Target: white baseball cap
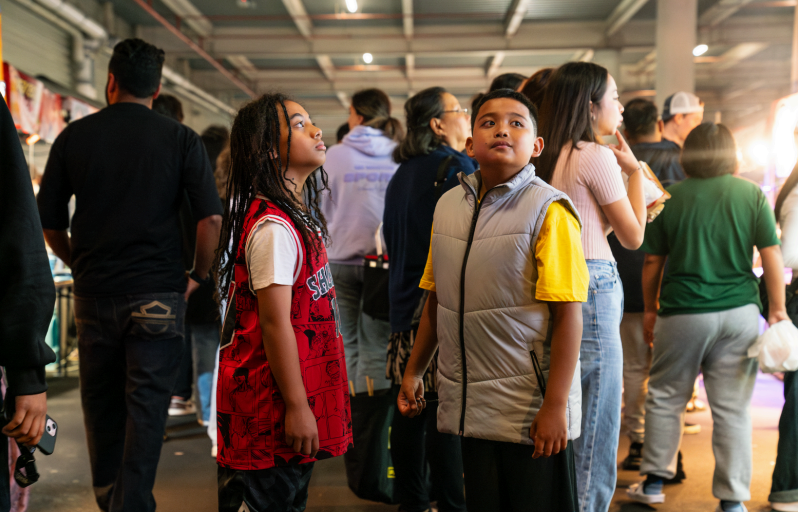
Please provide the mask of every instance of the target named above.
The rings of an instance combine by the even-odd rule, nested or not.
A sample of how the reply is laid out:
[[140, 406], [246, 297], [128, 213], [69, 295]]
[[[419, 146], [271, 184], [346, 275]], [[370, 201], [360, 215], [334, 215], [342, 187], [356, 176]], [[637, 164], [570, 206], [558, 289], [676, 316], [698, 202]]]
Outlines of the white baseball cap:
[[688, 114], [698, 112], [703, 112], [704, 108], [697, 96], [691, 93], [680, 91], [670, 96], [665, 100], [661, 116], [663, 121], [667, 121], [677, 114]]

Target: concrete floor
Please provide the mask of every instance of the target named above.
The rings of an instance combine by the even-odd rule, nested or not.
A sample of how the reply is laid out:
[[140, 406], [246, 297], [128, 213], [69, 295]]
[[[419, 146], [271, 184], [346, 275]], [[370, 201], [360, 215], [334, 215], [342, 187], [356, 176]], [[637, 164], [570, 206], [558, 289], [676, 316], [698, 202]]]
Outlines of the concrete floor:
[[[49, 413], [60, 425], [56, 452], [50, 458], [39, 455], [37, 459], [41, 480], [32, 487], [29, 512], [93, 512], [98, 510], [94, 503], [76, 378], [52, 379], [48, 403]], [[210, 441], [202, 433], [170, 440], [164, 444], [154, 492], [159, 511], [189, 510], [199, 512], [216, 510], [216, 466], [210, 455]], [[641, 478], [633, 472], [619, 471], [617, 491], [610, 512], [630, 512], [658, 510], [662, 512], [713, 512], [717, 504], [711, 493], [712, 474], [714, 463], [711, 448], [711, 412], [688, 414], [688, 421], [702, 425], [702, 433], [685, 437], [682, 445], [687, 480], [682, 484], [666, 488], [666, 503], [655, 508], [633, 503], [625, 498], [625, 487]], [[752, 413], [754, 425], [754, 462], [751, 501], [746, 504], [751, 512], [770, 511], [767, 501], [778, 436], [777, 425], [783, 401], [781, 383], [769, 375], [760, 375], [756, 387]], [[371, 512], [395, 511], [397, 507], [371, 503], [355, 498], [347, 486], [342, 457], [317, 463], [311, 483], [310, 497], [307, 510], [311, 512], [329, 512], [340, 511]], [[195, 430], [192, 424], [172, 425], [170, 432]], [[626, 452], [629, 443], [622, 438], [620, 460]]]

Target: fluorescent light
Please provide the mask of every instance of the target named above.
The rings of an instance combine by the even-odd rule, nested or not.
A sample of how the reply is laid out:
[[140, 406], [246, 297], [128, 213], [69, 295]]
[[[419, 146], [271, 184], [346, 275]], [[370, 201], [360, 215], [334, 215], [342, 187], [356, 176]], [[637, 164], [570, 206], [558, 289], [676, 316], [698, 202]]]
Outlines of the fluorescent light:
[[372, 54], [368, 53], [364, 53], [362, 59], [363, 57], [363, 61], [367, 64], [369, 64], [373, 61], [373, 57]]
[[351, 13], [355, 13], [358, 9], [358, 5], [357, 0], [346, 0], [346, 6], [349, 12]]
[[707, 52], [708, 48], [709, 47], [705, 44], [698, 44], [693, 50], [693, 55], [697, 57], [702, 55]]

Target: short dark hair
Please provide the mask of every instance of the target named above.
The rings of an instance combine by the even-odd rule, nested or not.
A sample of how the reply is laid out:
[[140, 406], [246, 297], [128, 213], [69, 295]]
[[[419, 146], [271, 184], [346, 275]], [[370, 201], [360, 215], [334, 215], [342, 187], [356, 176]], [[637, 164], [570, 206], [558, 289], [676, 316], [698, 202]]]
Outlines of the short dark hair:
[[161, 79], [161, 74], [165, 56], [164, 51], [140, 39], [126, 39], [116, 45], [109, 63], [109, 73], [113, 74], [120, 88], [138, 98], [147, 98], [153, 96], [158, 89]]
[[201, 139], [204, 145], [210, 161], [212, 169], [216, 169], [216, 162], [220, 154], [229, 143], [229, 131], [225, 126], [219, 125], [211, 125], [204, 130], [201, 135]]
[[505, 73], [494, 78], [489, 88], [489, 92], [496, 91], [494, 90], [509, 88], [509, 89], [516, 90], [519, 86], [526, 78], [525, 76], [518, 73]]
[[341, 124], [337, 130], [336, 135], [336, 139], [339, 144], [348, 133], [349, 133], [350, 129], [348, 123], [344, 122], [346, 123]]
[[538, 112], [536, 106], [524, 95], [512, 89], [498, 89], [485, 94], [476, 105], [471, 118], [472, 133], [481, 108], [487, 102], [495, 99], [508, 98], [517, 101], [527, 107], [530, 115], [535, 133], [537, 133], [538, 121]]
[[542, 68], [524, 81], [519, 87], [519, 91], [527, 97], [536, 107], [542, 104], [545, 92], [545, 89], [554, 70], [553, 68]]
[[406, 125], [407, 129], [406, 138], [394, 149], [393, 158], [398, 164], [417, 156], [428, 154], [438, 148], [443, 141], [435, 134], [430, 125], [430, 121], [435, 118], [440, 118], [444, 113], [444, 104], [442, 95], [448, 91], [441, 87], [430, 87], [416, 94], [405, 103]]
[[737, 168], [737, 147], [732, 133], [725, 125], [708, 122], [701, 124], [692, 130], [685, 140], [681, 157], [682, 166], [687, 176], [695, 178], [710, 178], [728, 174], [733, 174]]
[[624, 128], [630, 137], [638, 137], [650, 135], [654, 133], [658, 120], [658, 113], [656, 105], [652, 101], [642, 98], [634, 98], [625, 105], [623, 114]]
[[153, 100], [152, 109], [153, 111], [182, 123], [184, 118], [182, 103], [179, 99], [174, 96], [167, 94], [162, 94]]

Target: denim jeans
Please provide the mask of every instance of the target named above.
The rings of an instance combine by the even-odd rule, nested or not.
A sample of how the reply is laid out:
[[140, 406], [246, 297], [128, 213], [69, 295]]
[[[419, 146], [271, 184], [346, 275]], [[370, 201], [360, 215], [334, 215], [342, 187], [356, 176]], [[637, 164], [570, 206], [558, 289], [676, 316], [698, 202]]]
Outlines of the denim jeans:
[[779, 437], [776, 464], [772, 478], [772, 487], [768, 501], [785, 503], [798, 502], [798, 383], [797, 372], [784, 373], [784, 388], [785, 404], [779, 422]]
[[104, 298], [100, 299], [75, 297], [75, 314], [79, 340], [81, 397], [95, 496], [102, 511], [130, 511], [153, 512], [156, 506], [152, 491], [162, 446], [168, 407], [184, 343], [184, 325], [185, 303], [181, 293], [154, 293]]
[[623, 355], [620, 331], [623, 307], [623, 291], [615, 263], [604, 260], [587, 260], [590, 277], [587, 302], [582, 304], [583, 330], [580, 352], [582, 395], [582, 421], [581, 436], [574, 441], [579, 507], [580, 512], [607, 512], [615, 490], [617, 473], [616, 463], [620, 431], [623, 366]]
[[194, 395], [199, 418], [205, 423], [210, 421], [210, 406], [214, 363], [220, 340], [220, 326], [216, 323], [185, 323], [185, 337], [186, 341], [176, 384], [172, 394], [186, 400], [192, 397], [192, 383], [197, 391]]
[[[437, 402], [430, 402], [418, 417], [412, 418], [402, 416], [397, 409], [394, 413], [391, 434], [391, 454], [395, 472], [394, 489], [402, 512], [424, 512], [430, 509], [430, 500], [436, 500], [439, 512], [466, 512], [461, 448], [459, 436], [441, 433], [437, 429]], [[428, 466], [432, 485], [432, 498], [427, 488], [427, 470]], [[438, 399], [437, 393], [426, 392], [424, 397], [428, 400]], [[400, 386], [395, 385], [393, 395], [396, 399]]]
[[367, 391], [366, 376], [374, 381], [374, 390], [389, 389], [392, 383], [385, 376], [387, 347], [391, 333], [390, 322], [375, 319], [363, 313], [362, 308], [363, 276], [363, 267], [359, 265], [330, 264], [340, 313], [340, 326], [343, 339], [348, 379], [353, 382], [357, 393]]
[[634, 443], [644, 443], [645, 400], [648, 389], [649, 374], [652, 358], [652, 350], [645, 341], [643, 335], [643, 313], [627, 313], [623, 317], [620, 328], [620, 332], [623, 348], [623, 403], [622, 433], [628, 437]]

